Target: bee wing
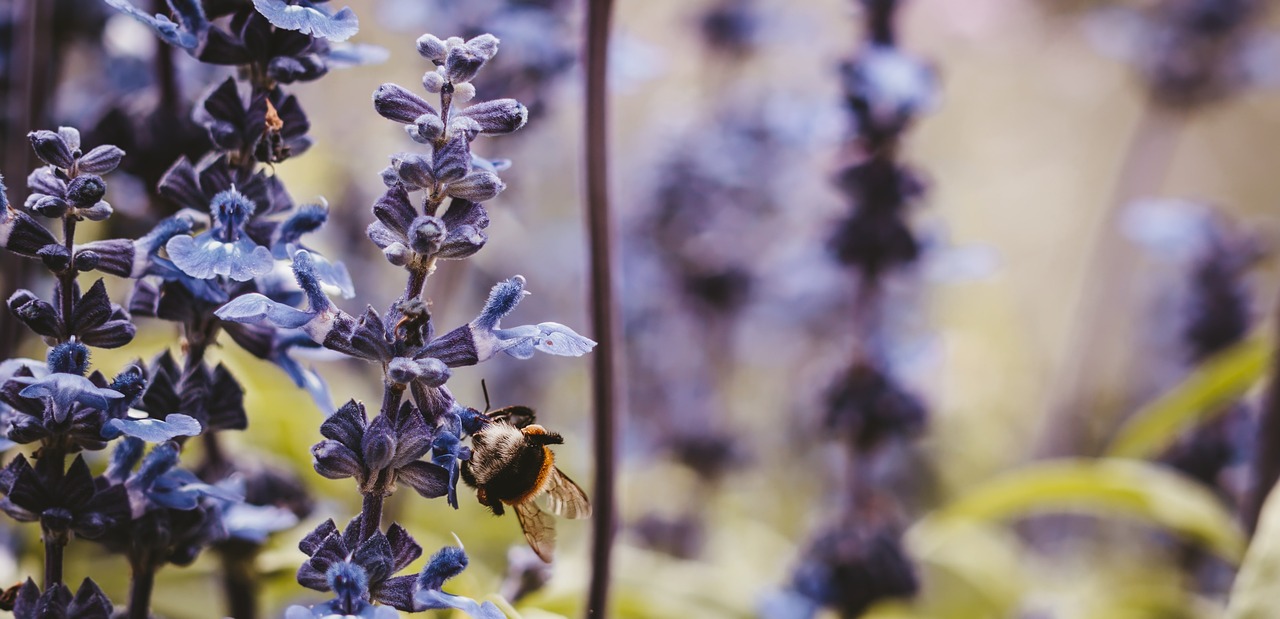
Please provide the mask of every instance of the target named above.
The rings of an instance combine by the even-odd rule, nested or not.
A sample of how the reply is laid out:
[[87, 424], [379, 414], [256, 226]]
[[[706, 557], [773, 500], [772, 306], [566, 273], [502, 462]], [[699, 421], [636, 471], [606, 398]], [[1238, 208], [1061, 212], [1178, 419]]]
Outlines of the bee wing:
[[534, 501], [525, 501], [515, 505], [515, 510], [526, 540], [537, 555], [546, 563], [551, 563], [554, 552], [556, 539], [554, 519], [548, 514], [542, 511]]
[[545, 502], [548, 509], [554, 514], [563, 518], [574, 519], [588, 518], [591, 514], [591, 506], [588, 498], [580, 487], [557, 468], [553, 468], [549, 476], [546, 487], [541, 497]]
[[535, 412], [531, 407], [517, 405], [506, 407], [489, 412], [486, 416], [492, 421], [503, 422], [521, 429], [535, 423]]

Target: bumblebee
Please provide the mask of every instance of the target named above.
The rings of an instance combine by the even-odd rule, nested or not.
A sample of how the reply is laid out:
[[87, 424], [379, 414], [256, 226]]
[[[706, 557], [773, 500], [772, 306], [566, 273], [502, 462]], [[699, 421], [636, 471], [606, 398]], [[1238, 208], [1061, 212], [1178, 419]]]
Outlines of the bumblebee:
[[583, 490], [555, 466], [553, 453], [547, 445], [563, 444], [563, 437], [536, 424], [534, 410], [523, 406], [513, 406], [483, 414], [484, 426], [472, 436], [472, 454], [470, 459], [462, 462], [461, 477], [467, 485], [476, 489], [478, 500], [496, 515], [504, 514], [504, 504], [514, 508], [527, 542], [543, 561], [550, 563], [555, 548], [555, 520], [537, 504], [540, 499], [552, 514], [569, 519], [587, 518], [591, 512], [591, 506]]

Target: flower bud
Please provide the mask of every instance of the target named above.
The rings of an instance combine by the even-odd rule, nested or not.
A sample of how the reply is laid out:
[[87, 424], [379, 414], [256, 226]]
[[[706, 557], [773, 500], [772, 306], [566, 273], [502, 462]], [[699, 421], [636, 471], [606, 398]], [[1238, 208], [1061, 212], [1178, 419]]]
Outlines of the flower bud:
[[505, 189], [505, 183], [494, 173], [487, 171], [477, 171], [470, 174], [460, 181], [449, 185], [448, 194], [454, 197], [476, 202], [484, 202], [495, 197]]
[[83, 173], [88, 173], [100, 175], [109, 173], [117, 168], [125, 154], [123, 150], [113, 145], [101, 145], [89, 151], [78, 161], [78, 170]]
[[444, 41], [433, 35], [429, 34], [423, 34], [416, 42], [418, 53], [427, 59], [438, 65], [443, 64], [446, 58], [448, 52]]
[[411, 248], [417, 253], [429, 256], [438, 250], [447, 233], [446, 225], [439, 217], [425, 216], [419, 216], [413, 221], [408, 230], [408, 237]]
[[65, 269], [71, 260], [70, 252], [62, 245], [55, 243], [51, 243], [39, 249], [35, 254], [40, 258], [47, 268], [54, 271], [61, 271]]
[[414, 122], [414, 126], [417, 130], [417, 135], [427, 141], [423, 143], [430, 143], [440, 139], [444, 132], [445, 128], [442, 120], [439, 115], [428, 113], [417, 118]]
[[56, 196], [49, 195], [45, 195], [38, 199], [29, 207], [32, 212], [45, 217], [54, 218], [61, 218], [71, 206], [64, 200]]
[[373, 96], [374, 107], [378, 114], [393, 121], [404, 123], [412, 123], [421, 116], [427, 114], [439, 117], [439, 113], [428, 103], [420, 97], [395, 84], [385, 83], [378, 87]]
[[422, 84], [427, 91], [434, 94], [442, 91], [445, 81], [444, 75], [438, 71], [433, 70], [425, 73], [422, 80]]
[[466, 82], [474, 78], [487, 59], [479, 54], [467, 45], [453, 47], [449, 52], [445, 63], [446, 75], [451, 82], [458, 83]]
[[355, 453], [339, 442], [334, 440], [324, 440], [312, 446], [313, 466], [317, 473], [329, 479], [342, 479], [356, 476], [362, 472], [362, 467]]
[[35, 152], [40, 159], [51, 165], [65, 169], [70, 168], [74, 162], [71, 149], [65, 140], [56, 132], [45, 130], [30, 132], [28, 136]]
[[418, 154], [410, 154], [397, 158], [393, 158], [393, 163], [400, 178], [411, 189], [423, 188], [432, 186], [436, 180], [433, 171], [433, 163], [430, 157]]
[[76, 270], [81, 272], [85, 272], [93, 270], [99, 265], [100, 260], [100, 256], [95, 252], [87, 250], [78, 251], [74, 256], [73, 263]]
[[102, 199], [106, 190], [106, 185], [101, 177], [91, 174], [85, 174], [72, 179], [69, 184], [66, 195], [68, 201], [76, 207], [82, 209], [92, 207]]
[[493, 135], [499, 135], [511, 133], [524, 126], [528, 118], [528, 111], [526, 107], [514, 99], [508, 98], [482, 102], [462, 110], [460, 114], [474, 120], [479, 124], [482, 133]]
[[454, 136], [435, 154], [435, 178], [444, 183], [452, 183], [463, 179], [470, 170], [470, 155], [468, 139], [463, 133]]

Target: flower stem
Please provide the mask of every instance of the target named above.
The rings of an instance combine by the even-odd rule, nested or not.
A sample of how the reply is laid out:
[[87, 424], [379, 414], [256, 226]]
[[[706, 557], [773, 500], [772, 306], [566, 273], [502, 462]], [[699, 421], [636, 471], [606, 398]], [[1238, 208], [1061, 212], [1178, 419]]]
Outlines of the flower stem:
[[[155, 75], [160, 93], [159, 105], [164, 112], [176, 120], [180, 115], [180, 98], [176, 76], [176, 71], [174, 59], [174, 47], [167, 45], [158, 45], [155, 51], [156, 60], [155, 69]], [[153, 11], [159, 14], [167, 14], [171, 11], [166, 0], [153, 0]]]
[[256, 578], [255, 561], [257, 549], [250, 545], [230, 543], [219, 546], [219, 554], [221, 559], [224, 594], [226, 599], [228, 616], [238, 619], [256, 619], [257, 615], [258, 584]]
[[588, 6], [586, 42], [586, 141], [587, 224], [590, 236], [592, 320], [593, 328], [600, 345], [593, 356], [594, 368], [594, 455], [596, 463], [591, 572], [586, 611], [588, 617], [607, 618], [611, 554], [616, 524], [614, 490], [615, 464], [615, 418], [619, 404], [615, 359], [619, 354], [613, 288], [613, 267], [607, 169], [607, 56], [612, 0], [591, 0]]
[[133, 568], [132, 579], [130, 588], [127, 619], [148, 619], [150, 615], [150, 603], [154, 587], [155, 569], [150, 563], [144, 564], [134, 563]]
[[67, 540], [65, 534], [60, 535], [55, 532], [45, 531], [43, 537], [43, 541], [45, 549], [45, 570], [43, 588], [46, 591], [63, 581], [63, 564], [64, 550]]
[[[69, 261], [65, 268], [57, 274], [60, 290], [60, 308], [62, 319], [65, 323], [69, 322], [74, 310], [74, 288], [76, 276], [74, 261]], [[67, 215], [63, 217], [63, 244], [70, 254], [74, 244], [74, 238], [76, 226], [76, 220], [73, 216]], [[64, 333], [64, 341], [70, 338], [70, 333]]]
[[361, 517], [361, 540], [367, 539], [380, 530], [380, 524], [384, 501], [384, 495], [379, 487], [372, 492], [364, 495]]

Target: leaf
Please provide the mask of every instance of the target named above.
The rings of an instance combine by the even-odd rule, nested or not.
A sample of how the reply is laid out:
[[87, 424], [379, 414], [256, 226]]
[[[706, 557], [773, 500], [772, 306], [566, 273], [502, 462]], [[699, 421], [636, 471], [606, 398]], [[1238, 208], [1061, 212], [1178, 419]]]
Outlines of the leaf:
[[1084, 512], [1104, 516], [1122, 516], [1145, 521], [1197, 541], [1230, 562], [1237, 563], [1244, 552], [1245, 538], [1233, 517], [1208, 489], [1161, 466], [1138, 461], [1101, 459], [1048, 461], [1008, 473], [979, 487], [928, 517], [934, 527], [948, 520], [992, 521], [1053, 512]]
[[1208, 360], [1189, 375], [1182, 383], [1139, 410], [1120, 429], [1105, 453], [1111, 457], [1145, 458], [1156, 456], [1168, 448], [1183, 431], [1199, 422], [1207, 421], [1225, 410], [1225, 405], [1239, 398], [1262, 377], [1268, 365], [1271, 348], [1270, 338], [1259, 334], [1248, 338]]
[[1258, 526], [1233, 585], [1228, 601], [1225, 619], [1271, 619], [1280, 618], [1280, 606], [1275, 603], [1280, 594], [1280, 494], [1273, 490], [1266, 500], [1261, 513]]

